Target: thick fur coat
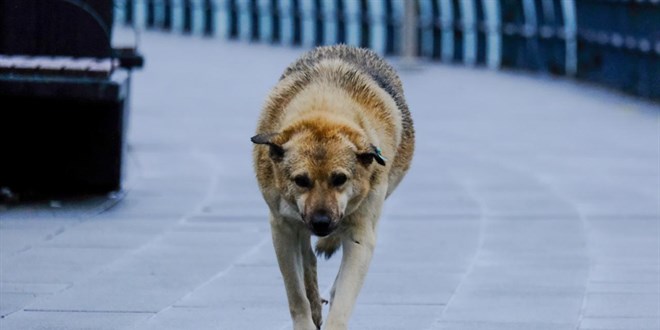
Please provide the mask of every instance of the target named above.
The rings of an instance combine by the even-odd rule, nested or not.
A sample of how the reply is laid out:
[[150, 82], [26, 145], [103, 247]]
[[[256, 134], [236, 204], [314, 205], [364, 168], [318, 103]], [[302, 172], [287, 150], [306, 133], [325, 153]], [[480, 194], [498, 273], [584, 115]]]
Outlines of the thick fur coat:
[[414, 150], [414, 132], [412, 120], [403, 95], [402, 85], [394, 69], [376, 54], [369, 50], [340, 45], [318, 48], [307, 53], [287, 68], [267, 98], [254, 138], [254, 164], [259, 186], [271, 213], [270, 219], [275, 249], [283, 276], [295, 329], [318, 329], [321, 325], [321, 301], [316, 280], [316, 259], [310, 247], [310, 233], [319, 236], [316, 252], [329, 258], [339, 247], [343, 248], [342, 264], [330, 296], [331, 307], [325, 329], [345, 329], [355, 301], [364, 279], [376, 241], [375, 231], [383, 201], [398, 185], [409, 168]]

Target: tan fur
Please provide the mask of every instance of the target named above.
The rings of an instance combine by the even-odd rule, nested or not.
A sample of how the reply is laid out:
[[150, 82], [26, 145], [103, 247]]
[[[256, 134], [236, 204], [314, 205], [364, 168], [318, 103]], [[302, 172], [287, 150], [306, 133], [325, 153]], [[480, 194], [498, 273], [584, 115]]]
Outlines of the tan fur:
[[[333, 229], [330, 235], [319, 239], [316, 248], [317, 253], [330, 257], [340, 246], [344, 247], [341, 267], [334, 286], [330, 312], [326, 329], [344, 329], [366, 272], [375, 244], [375, 229], [384, 199], [395, 189], [409, 168], [414, 148], [414, 131], [399, 79], [392, 68], [371, 51], [345, 46], [320, 47], [306, 54], [289, 67], [269, 95], [258, 123], [254, 152], [254, 164], [259, 186], [270, 209], [274, 244], [284, 279], [295, 329], [321, 329], [320, 302], [316, 280], [316, 261], [309, 246], [310, 227], [316, 214], [328, 215]], [[386, 159], [384, 166], [378, 165], [374, 146], [379, 148]], [[345, 183], [338, 181], [344, 175]]]

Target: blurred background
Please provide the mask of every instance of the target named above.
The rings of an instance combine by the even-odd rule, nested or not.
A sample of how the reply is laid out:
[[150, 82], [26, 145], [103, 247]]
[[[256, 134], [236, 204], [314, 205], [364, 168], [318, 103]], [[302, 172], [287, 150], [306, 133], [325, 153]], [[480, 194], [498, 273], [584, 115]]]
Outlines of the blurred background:
[[[340, 43], [375, 49], [398, 69], [415, 123], [417, 141], [412, 170], [385, 205], [373, 263], [350, 325], [351, 329], [508, 329], [660, 329], [660, 0], [106, 0], [0, 0], [0, 279], [0, 329], [291, 329], [282, 281], [271, 246], [266, 207], [253, 177], [250, 140], [264, 99], [287, 65], [313, 46]], [[319, 285], [327, 298], [340, 258], [319, 262]]]
[[416, 56], [441, 62], [536, 71], [572, 76], [609, 85], [642, 96], [658, 98], [659, 16], [658, 2], [653, 0], [629, 1], [571, 0], [329, 0], [192, 0], [170, 1], [127, 0], [115, 2], [116, 19], [125, 24], [142, 28], [260, 42], [309, 47], [340, 43], [371, 48], [382, 54]]

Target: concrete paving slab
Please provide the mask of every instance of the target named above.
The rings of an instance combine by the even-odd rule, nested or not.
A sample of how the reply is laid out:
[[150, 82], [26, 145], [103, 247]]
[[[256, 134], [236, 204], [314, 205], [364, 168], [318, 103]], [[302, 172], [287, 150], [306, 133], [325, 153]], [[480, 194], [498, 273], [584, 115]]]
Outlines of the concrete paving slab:
[[0, 299], [0, 319], [4, 318], [10, 314], [23, 309], [26, 306], [32, 302], [37, 298], [37, 294], [30, 293], [0, 292], [2, 299]]
[[287, 305], [279, 304], [248, 306], [234, 303], [212, 308], [195, 308], [173, 307], [160, 313], [154, 317], [136, 324], [133, 329], [166, 330], [194, 329], [205, 330], [224, 329], [231, 330], [254, 329], [277, 329], [276, 325], [285, 324], [289, 318]]
[[623, 294], [601, 293], [588, 293], [586, 297], [586, 307], [584, 313], [585, 317], [598, 318], [622, 318], [626, 317], [631, 318], [660, 318], [660, 299], [658, 299], [658, 294], [652, 293], [629, 293]]
[[0, 320], [0, 328], [5, 329], [37, 330], [56, 329], [79, 330], [89, 330], [93, 329], [106, 330], [123, 329], [143, 319], [149, 317], [150, 313], [126, 313], [102, 312], [63, 311], [26, 311], [13, 314], [9, 317]]
[[486, 322], [440, 322], [431, 329], [438, 330], [525, 330], [529, 329], [542, 330], [568, 330], [575, 329], [573, 324], [540, 323], [526, 323]]
[[614, 330], [625, 329], [648, 330], [654, 330], [660, 328], [660, 318], [632, 318], [628, 317], [622, 318], [609, 317], [599, 318], [592, 318], [589, 317], [582, 319], [579, 330]]

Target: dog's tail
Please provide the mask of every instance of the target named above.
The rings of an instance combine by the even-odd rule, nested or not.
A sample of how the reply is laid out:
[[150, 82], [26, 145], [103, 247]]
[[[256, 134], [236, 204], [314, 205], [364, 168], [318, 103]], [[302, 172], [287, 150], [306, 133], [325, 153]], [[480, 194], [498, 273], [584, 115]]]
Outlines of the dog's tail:
[[340, 248], [341, 244], [341, 240], [339, 235], [330, 235], [330, 236], [319, 238], [316, 245], [315, 250], [318, 257], [322, 256], [326, 259], [328, 259]]

